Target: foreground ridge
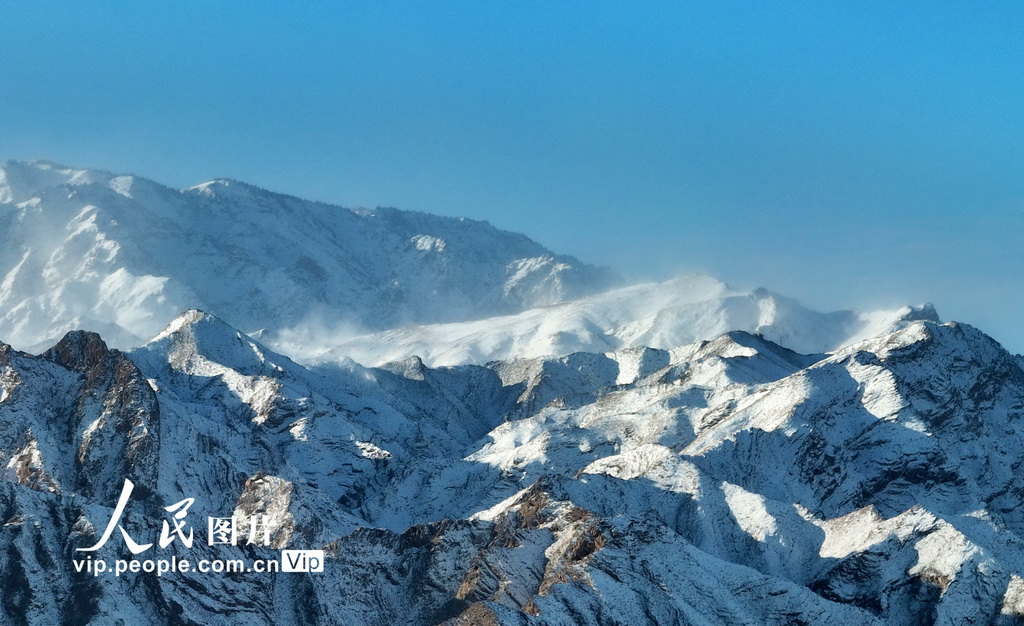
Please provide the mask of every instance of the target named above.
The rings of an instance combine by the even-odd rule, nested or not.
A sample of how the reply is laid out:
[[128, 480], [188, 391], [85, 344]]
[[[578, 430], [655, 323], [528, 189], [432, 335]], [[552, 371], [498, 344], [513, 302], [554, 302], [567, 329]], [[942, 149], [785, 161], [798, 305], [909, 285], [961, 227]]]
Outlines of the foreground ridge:
[[[962, 324], [915, 321], [828, 354], [802, 355], [754, 334], [736, 331], [663, 351], [647, 347], [431, 369], [416, 357], [372, 369], [349, 363], [304, 368], [208, 313], [189, 310], [147, 345], [126, 353], [109, 349], [96, 334], [75, 332], [38, 357], [0, 345], [0, 508], [5, 516], [0, 546], [3, 615], [29, 623], [142, 621], [151, 623], [360, 624], [963, 623], [1014, 623], [1024, 612], [1024, 506], [1016, 470], [1024, 460], [1024, 374], [1017, 359], [980, 331]], [[323, 549], [328, 558], [320, 574], [93, 576], [73, 569], [74, 550], [97, 542], [125, 477], [138, 487], [123, 526], [143, 538], [168, 504], [195, 497], [196, 514], [267, 515], [271, 528], [267, 547], [172, 544], [169, 550], [193, 560], [227, 555], [275, 557], [281, 549]], [[96, 555], [113, 560], [122, 550], [112, 541]]]

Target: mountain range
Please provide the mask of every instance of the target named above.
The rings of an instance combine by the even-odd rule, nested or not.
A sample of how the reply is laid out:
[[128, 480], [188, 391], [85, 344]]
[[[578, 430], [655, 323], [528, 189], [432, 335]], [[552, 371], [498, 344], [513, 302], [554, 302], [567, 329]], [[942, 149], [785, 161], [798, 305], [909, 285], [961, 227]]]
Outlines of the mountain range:
[[[37, 163], [6, 163], [0, 179], [1, 334], [0, 370], [0, 615], [10, 624], [600, 624], [1011, 624], [1024, 622], [1024, 362], [974, 327], [940, 320], [931, 305], [870, 313], [816, 313], [768, 290], [738, 291], [706, 275], [624, 287], [614, 273], [550, 253], [527, 239], [480, 223], [386, 210], [348, 211], [221, 180], [177, 192], [147, 180]], [[103, 534], [127, 479], [135, 487], [120, 526], [139, 541], [153, 542], [174, 504], [192, 500], [189, 518], [205, 540], [206, 517], [263, 518], [267, 545], [168, 544], [147, 554], [197, 559], [278, 559], [282, 549], [324, 550], [323, 573], [94, 574], [73, 564]], [[110, 562], [132, 556], [117, 534], [94, 554]]]

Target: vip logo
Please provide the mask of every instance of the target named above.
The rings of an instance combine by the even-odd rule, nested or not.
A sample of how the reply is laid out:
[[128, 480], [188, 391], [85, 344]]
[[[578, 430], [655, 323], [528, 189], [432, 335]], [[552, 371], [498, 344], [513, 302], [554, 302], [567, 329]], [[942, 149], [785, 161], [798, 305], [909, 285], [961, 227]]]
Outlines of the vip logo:
[[282, 550], [281, 572], [323, 572], [324, 566], [324, 550]]

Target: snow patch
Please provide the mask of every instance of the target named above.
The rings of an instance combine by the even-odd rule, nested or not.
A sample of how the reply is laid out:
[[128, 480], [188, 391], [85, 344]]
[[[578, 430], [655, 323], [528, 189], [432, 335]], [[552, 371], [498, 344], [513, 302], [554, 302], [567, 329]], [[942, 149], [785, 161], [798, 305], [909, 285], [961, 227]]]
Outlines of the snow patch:
[[918, 563], [909, 570], [907, 574], [919, 576], [929, 582], [938, 585], [944, 593], [956, 576], [967, 559], [978, 552], [978, 548], [968, 541], [966, 537], [950, 524], [940, 520], [937, 529], [914, 544], [918, 555]]
[[800, 516], [822, 529], [825, 535], [819, 551], [820, 557], [841, 559], [858, 552], [863, 552], [893, 536], [902, 541], [915, 533], [926, 532], [935, 526], [936, 518], [921, 508], [915, 507], [897, 516], [887, 520], [879, 516], [873, 505], [869, 505], [843, 516], [829, 520], [818, 520], [797, 503], [795, 507]]
[[1001, 615], [1024, 616], [1024, 580], [1016, 574], [1012, 574], [1008, 582], [1000, 611]]
[[433, 252], [440, 253], [444, 251], [446, 244], [445, 240], [439, 237], [435, 237], [426, 235], [417, 235], [411, 238], [411, 241], [417, 250], [428, 252]]
[[360, 451], [363, 457], [376, 460], [392, 458], [393, 455], [389, 452], [369, 442], [355, 441], [355, 444]]
[[635, 447], [624, 453], [613, 455], [599, 459], [585, 467], [581, 472], [587, 474], [604, 474], [625, 480], [631, 480], [649, 473], [658, 465], [675, 457], [674, 453], [666, 447], [658, 444], [646, 444]]
[[110, 180], [109, 187], [116, 193], [127, 198], [133, 198], [132, 189], [135, 183], [135, 178], [132, 176], [119, 176]]
[[765, 505], [766, 500], [764, 496], [744, 490], [742, 487], [723, 481], [721, 487], [729, 508], [741, 529], [758, 541], [764, 543], [769, 536], [774, 536], [778, 531], [777, 519], [769, 513]]

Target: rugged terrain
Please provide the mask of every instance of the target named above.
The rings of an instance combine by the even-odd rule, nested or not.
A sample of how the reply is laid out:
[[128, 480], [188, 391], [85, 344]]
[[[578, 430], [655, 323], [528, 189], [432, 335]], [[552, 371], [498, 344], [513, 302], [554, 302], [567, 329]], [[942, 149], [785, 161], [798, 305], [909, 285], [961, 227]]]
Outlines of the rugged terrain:
[[[224, 179], [176, 191], [141, 178], [38, 163], [5, 163], [0, 176], [0, 340], [0, 399], [0, 624], [530, 625], [702, 624], [1024, 624], [1024, 361], [975, 328], [940, 321], [931, 305], [870, 313], [818, 313], [767, 290], [738, 291], [706, 275], [621, 287], [612, 273], [549, 252], [528, 239], [481, 223], [385, 209], [353, 210], [312, 203]], [[126, 538], [149, 547], [140, 559], [243, 560], [246, 572], [94, 573], [87, 564], [133, 558]], [[324, 550], [323, 572], [258, 572], [251, 567], [293, 549]], [[237, 545], [208, 544], [209, 517], [239, 519]], [[193, 546], [160, 530], [181, 523], [196, 532]], [[128, 480], [133, 487], [117, 529], [109, 525]]]
[[[150, 343], [127, 354], [108, 349], [97, 335], [78, 331], [37, 357], [5, 347], [0, 352], [0, 457], [7, 480], [0, 485], [2, 608], [9, 623], [235, 623], [296, 624], [491, 623], [510, 624], [731, 623], [1012, 623], [1024, 612], [1022, 487], [1018, 469], [1024, 459], [1024, 374], [1017, 359], [979, 331], [963, 325], [918, 322], [828, 355], [801, 355], [743, 331], [666, 351], [642, 348], [432, 370], [414, 358], [377, 369], [332, 365], [309, 371], [210, 316], [191, 310]], [[272, 548], [171, 545], [164, 553], [251, 558], [285, 547], [326, 549], [330, 555], [324, 573], [94, 577], [73, 571], [74, 548], [93, 544], [109, 518], [124, 476], [138, 485], [124, 525], [142, 541], [165, 515], [160, 508], [194, 496], [196, 515], [261, 511], [273, 518]], [[112, 540], [99, 555], [127, 555], [123, 544]]]

